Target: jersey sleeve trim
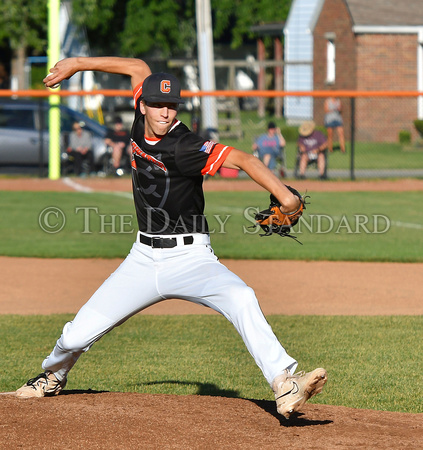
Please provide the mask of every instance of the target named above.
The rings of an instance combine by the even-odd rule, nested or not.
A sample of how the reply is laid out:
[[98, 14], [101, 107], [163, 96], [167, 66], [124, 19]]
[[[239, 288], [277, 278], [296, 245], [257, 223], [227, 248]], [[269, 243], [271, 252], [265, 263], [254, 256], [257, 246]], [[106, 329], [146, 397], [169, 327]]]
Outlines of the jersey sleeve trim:
[[142, 94], [142, 88], [143, 82], [141, 82], [134, 88], [133, 92], [134, 104], [135, 109], [136, 109], [136, 105], [139, 98]]
[[207, 174], [212, 176], [216, 174], [217, 171], [221, 166], [227, 157], [229, 153], [233, 148], [229, 146], [225, 146], [221, 144], [216, 144], [207, 161], [206, 164], [202, 170], [202, 176]]

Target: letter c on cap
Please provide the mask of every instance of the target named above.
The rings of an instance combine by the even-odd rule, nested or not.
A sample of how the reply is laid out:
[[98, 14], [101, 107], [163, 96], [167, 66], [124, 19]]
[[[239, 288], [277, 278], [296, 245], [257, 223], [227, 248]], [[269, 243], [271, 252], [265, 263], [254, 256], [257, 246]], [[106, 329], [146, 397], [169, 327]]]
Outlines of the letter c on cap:
[[170, 80], [162, 80], [160, 86], [160, 91], [163, 93], [169, 93], [171, 89], [171, 85]]

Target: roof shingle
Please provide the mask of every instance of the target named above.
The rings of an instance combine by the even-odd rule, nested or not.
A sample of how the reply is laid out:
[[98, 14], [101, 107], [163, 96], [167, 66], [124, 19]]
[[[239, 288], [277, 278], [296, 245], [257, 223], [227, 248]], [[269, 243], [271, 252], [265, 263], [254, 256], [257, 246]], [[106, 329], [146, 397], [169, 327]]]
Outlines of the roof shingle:
[[395, 0], [345, 0], [351, 14], [354, 25], [381, 26], [423, 26], [423, 0], [407, 0], [403, 1]]

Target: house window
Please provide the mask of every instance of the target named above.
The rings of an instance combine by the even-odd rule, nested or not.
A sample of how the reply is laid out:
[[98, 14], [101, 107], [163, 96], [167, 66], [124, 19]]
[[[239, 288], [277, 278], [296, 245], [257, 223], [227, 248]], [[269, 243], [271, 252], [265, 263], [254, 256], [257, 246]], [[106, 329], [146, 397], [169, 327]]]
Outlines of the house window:
[[335, 82], [336, 66], [336, 58], [335, 43], [333, 39], [328, 39], [327, 42], [327, 66], [326, 83], [329, 84], [334, 84]]
[[[420, 28], [418, 35], [418, 39], [417, 68], [417, 87], [419, 92], [423, 92], [423, 28]], [[417, 116], [419, 119], [423, 119], [423, 95], [420, 95], [417, 100]]]

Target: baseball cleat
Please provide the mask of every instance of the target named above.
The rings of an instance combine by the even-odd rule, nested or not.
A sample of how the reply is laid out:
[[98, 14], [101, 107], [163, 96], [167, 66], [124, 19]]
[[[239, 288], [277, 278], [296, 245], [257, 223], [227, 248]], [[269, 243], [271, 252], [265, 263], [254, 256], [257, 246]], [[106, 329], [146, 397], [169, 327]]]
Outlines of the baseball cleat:
[[18, 398], [31, 398], [38, 397], [51, 396], [58, 395], [65, 386], [67, 381], [66, 377], [61, 381], [56, 378], [51, 371], [47, 371], [31, 379], [25, 384], [15, 392]]
[[309, 373], [301, 372], [291, 375], [286, 371], [274, 379], [273, 386], [278, 412], [288, 420], [292, 414], [300, 409], [308, 399], [322, 391], [324, 385], [327, 381], [327, 374], [326, 370], [322, 368], [318, 368]]

